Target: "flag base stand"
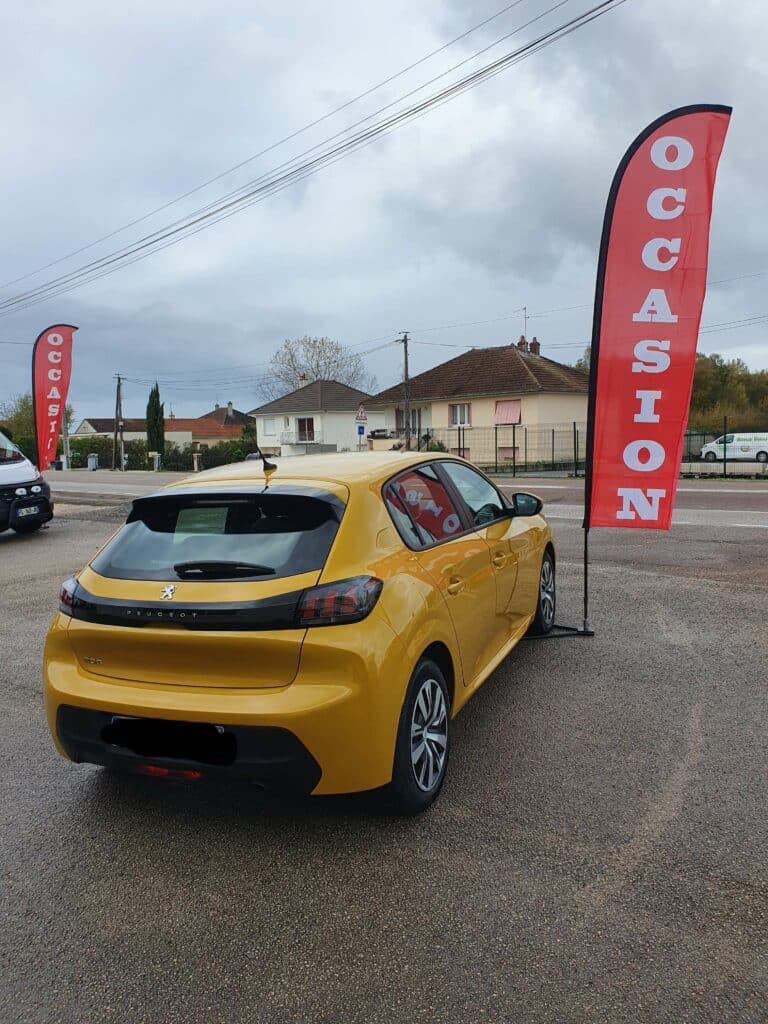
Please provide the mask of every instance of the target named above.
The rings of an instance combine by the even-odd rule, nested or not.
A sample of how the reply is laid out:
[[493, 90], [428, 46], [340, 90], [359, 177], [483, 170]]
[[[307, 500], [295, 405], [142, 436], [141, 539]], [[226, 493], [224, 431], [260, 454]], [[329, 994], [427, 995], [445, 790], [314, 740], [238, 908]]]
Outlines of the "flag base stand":
[[583, 605], [584, 611], [582, 627], [577, 627], [554, 624], [549, 633], [527, 636], [522, 639], [528, 640], [539, 640], [562, 639], [581, 637], [594, 637], [595, 633], [591, 626], [589, 615], [589, 580], [588, 569], [589, 565], [588, 542], [589, 529], [585, 526], [584, 531], [583, 569]]
[[555, 624], [550, 632], [545, 634], [532, 635], [522, 638], [525, 640], [542, 640], [565, 639], [580, 637], [595, 637], [595, 632], [590, 628], [589, 623], [585, 623], [585, 625], [581, 627], [564, 626]]

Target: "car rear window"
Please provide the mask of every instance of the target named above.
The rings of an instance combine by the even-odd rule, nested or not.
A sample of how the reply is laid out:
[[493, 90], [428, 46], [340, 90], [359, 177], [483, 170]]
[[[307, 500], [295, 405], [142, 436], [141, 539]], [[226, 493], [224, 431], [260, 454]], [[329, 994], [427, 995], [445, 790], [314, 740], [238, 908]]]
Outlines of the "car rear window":
[[154, 580], [273, 579], [318, 570], [323, 567], [338, 529], [344, 505], [332, 495], [283, 494], [275, 492], [233, 495], [163, 495], [137, 500], [125, 525], [93, 561], [92, 567], [98, 574], [112, 578]]

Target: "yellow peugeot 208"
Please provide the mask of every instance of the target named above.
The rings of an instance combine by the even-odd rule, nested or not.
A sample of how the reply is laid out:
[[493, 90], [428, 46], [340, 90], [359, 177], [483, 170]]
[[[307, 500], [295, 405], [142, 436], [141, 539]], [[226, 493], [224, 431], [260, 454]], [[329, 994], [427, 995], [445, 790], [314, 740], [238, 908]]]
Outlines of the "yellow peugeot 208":
[[450, 748], [450, 720], [527, 631], [549, 632], [555, 615], [555, 554], [539, 498], [521, 493], [508, 500], [483, 474], [459, 458], [421, 453], [386, 452], [302, 457], [280, 462], [279, 469], [253, 461], [212, 470], [135, 501], [127, 520], [84, 570], [65, 582], [45, 647], [44, 680], [49, 726], [59, 751], [72, 760], [173, 778], [248, 776], [267, 788], [327, 794], [385, 788], [392, 805], [401, 812], [416, 813], [432, 803], [444, 780]]

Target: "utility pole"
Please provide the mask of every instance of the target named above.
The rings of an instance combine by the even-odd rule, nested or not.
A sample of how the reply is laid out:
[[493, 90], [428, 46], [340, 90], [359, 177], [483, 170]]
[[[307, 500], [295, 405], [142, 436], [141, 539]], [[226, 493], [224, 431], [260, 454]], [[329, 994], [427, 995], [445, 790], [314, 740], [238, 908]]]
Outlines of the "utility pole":
[[66, 405], [65, 404], [64, 414], [62, 418], [63, 461], [63, 468], [67, 470], [71, 468], [71, 454], [70, 447]]
[[527, 307], [523, 305], [522, 309], [523, 313], [524, 327], [523, 336], [527, 342], [527, 319], [528, 321]]
[[406, 450], [410, 450], [411, 446], [411, 426], [410, 403], [409, 375], [408, 356], [408, 332], [404, 332], [402, 339], [398, 340], [403, 344], [404, 350], [403, 392], [405, 427], [405, 444]]
[[125, 469], [125, 455], [124, 432], [124, 426], [122, 406], [122, 380], [118, 376], [118, 422], [119, 440], [120, 470], [122, 473]]
[[121, 378], [119, 374], [116, 377], [116, 392], [115, 407], [114, 428], [113, 441], [112, 468], [113, 472], [117, 467], [118, 445], [118, 434], [121, 411]]

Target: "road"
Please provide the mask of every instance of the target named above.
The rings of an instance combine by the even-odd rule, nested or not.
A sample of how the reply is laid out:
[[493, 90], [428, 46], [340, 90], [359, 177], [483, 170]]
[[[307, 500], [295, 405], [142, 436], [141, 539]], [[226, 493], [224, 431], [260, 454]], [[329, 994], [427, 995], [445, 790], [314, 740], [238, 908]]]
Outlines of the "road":
[[[66, 764], [52, 749], [41, 713], [39, 667], [43, 637], [61, 578], [82, 565], [120, 520], [112, 495], [99, 504], [62, 503], [51, 529], [30, 537], [0, 534], [0, 674], [0, 872], [0, 1020], [15, 1024], [190, 1024], [344, 1024], [401, 1022], [587, 1022], [763, 1024], [768, 1017], [768, 711], [765, 703], [767, 537], [760, 523], [736, 526], [746, 512], [768, 514], [766, 485], [688, 481], [680, 490], [678, 514], [705, 513], [703, 523], [675, 525], [670, 533], [605, 530], [592, 533], [592, 615], [596, 638], [523, 642], [456, 720], [451, 770], [441, 798], [430, 812], [415, 820], [388, 820], [367, 797], [278, 802], [245, 788], [112, 779], [96, 768]], [[578, 484], [564, 480], [546, 493], [558, 547], [559, 621], [577, 624], [581, 610], [581, 532], [570, 510], [579, 508]]]

